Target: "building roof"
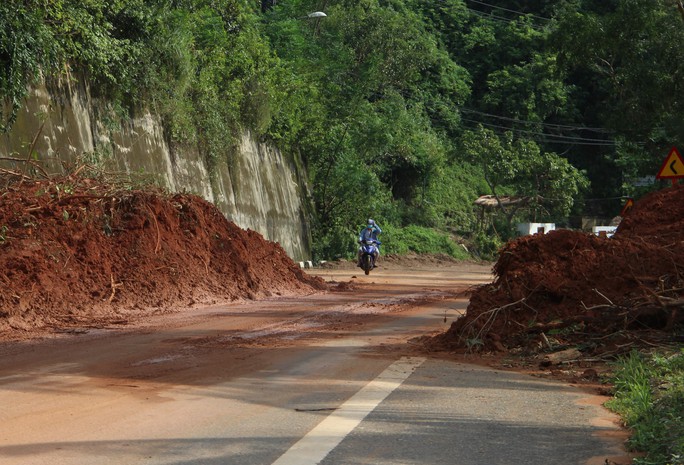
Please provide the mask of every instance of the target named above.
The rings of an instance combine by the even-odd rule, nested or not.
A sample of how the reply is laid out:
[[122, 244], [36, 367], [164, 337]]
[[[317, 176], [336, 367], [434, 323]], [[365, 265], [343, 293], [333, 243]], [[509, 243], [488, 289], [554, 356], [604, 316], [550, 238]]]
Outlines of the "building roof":
[[[496, 196], [492, 195], [483, 195], [474, 201], [475, 205], [481, 206], [484, 208], [494, 208], [498, 206], [498, 202]], [[529, 202], [530, 197], [522, 197], [500, 196], [499, 200], [503, 206], [508, 206], [521, 204]]]

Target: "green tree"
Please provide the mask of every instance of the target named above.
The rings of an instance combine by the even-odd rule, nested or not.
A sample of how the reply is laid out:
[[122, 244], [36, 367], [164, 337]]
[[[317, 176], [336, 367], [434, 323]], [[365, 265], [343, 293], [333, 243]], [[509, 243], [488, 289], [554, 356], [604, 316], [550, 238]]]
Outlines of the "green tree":
[[606, 187], [599, 196], [615, 196], [623, 193], [631, 178], [654, 174], [670, 147], [684, 143], [684, 126], [680, 123], [684, 105], [682, 79], [684, 72], [684, 51], [681, 46], [684, 36], [684, 28], [675, 4], [668, 0], [620, 0], [612, 2], [584, 1], [563, 9], [558, 16], [558, 24], [553, 39], [560, 53], [560, 63], [574, 83], [572, 100], [577, 112], [584, 114], [587, 125], [609, 129], [616, 144], [612, 146], [595, 147], [578, 153], [571, 159], [575, 165], [586, 169], [596, 188]]
[[[394, 227], [444, 228], [467, 236], [477, 229], [471, 202], [480, 194], [521, 195], [531, 199], [525, 214], [530, 218], [560, 218], [566, 214], [587, 184], [583, 171], [592, 182], [592, 197], [619, 197], [630, 178], [653, 173], [669, 148], [684, 141], [682, 85], [684, 28], [676, 3], [669, 0], [568, 0], [471, 2], [462, 0], [288, 0], [261, 11], [259, 2], [236, 0], [8, 0], [0, 6], [0, 92], [4, 98], [4, 126], [11, 122], [28, 85], [40, 76], [57, 77], [64, 71], [93, 83], [92, 94], [117, 109], [120, 117], [147, 107], [162, 116], [169, 143], [194, 145], [212, 165], [228, 161], [238, 130], [247, 129], [305, 160], [315, 207], [316, 239], [320, 253], [346, 253], [360, 221], [370, 214]], [[309, 19], [307, 13], [325, 9], [326, 19]], [[501, 221], [510, 225], [517, 213], [508, 211]]]
[[477, 220], [473, 212], [473, 203], [478, 197], [489, 193], [490, 191], [484, 178], [481, 167], [464, 161], [450, 162], [436, 169], [434, 182], [430, 183], [425, 201], [422, 205], [421, 211], [423, 215], [429, 216], [431, 220], [422, 222], [440, 228], [445, 229], [460, 235], [468, 237], [477, 229]]
[[[265, 15], [266, 27], [279, 56], [287, 60], [298, 82], [291, 95], [308, 110], [298, 114], [290, 111], [276, 115], [273, 128], [297, 127], [300, 137], [292, 142], [292, 148], [301, 152], [306, 159], [312, 181], [320, 234], [342, 234], [339, 220], [358, 228], [358, 222], [369, 215], [401, 223], [429, 224], [437, 220], [426, 209], [430, 188], [446, 159], [447, 143], [441, 128], [454, 128], [457, 123], [457, 105], [468, 92], [463, 73], [438, 46], [417, 15], [401, 2], [339, 2], [326, 8], [328, 16], [321, 24], [296, 18], [318, 6], [302, 1], [276, 7]], [[361, 172], [369, 172], [372, 178], [360, 176]], [[326, 244], [341, 242], [325, 240]]]
[[[477, 132], [467, 132], [463, 139], [463, 149], [466, 157], [470, 162], [480, 165], [484, 174], [484, 178], [492, 194], [497, 200], [499, 209], [506, 219], [508, 228], [511, 229], [513, 220], [523, 207], [527, 209], [526, 219], [538, 221], [563, 218], [569, 214], [575, 200], [588, 186], [587, 178], [564, 159], [553, 153], [542, 153], [537, 144], [529, 140], [515, 139], [510, 131], [501, 138], [492, 131], [481, 127]], [[524, 198], [525, 202], [509, 205], [502, 202], [502, 198], [507, 195]]]
[[28, 90], [29, 85], [33, 84], [39, 78], [41, 68], [56, 69], [59, 64], [57, 49], [52, 31], [45, 23], [41, 10], [28, 5], [24, 1], [13, 0], [0, 3], [0, 96], [4, 102], [2, 118], [0, 122], [0, 133], [8, 131], [16, 119], [17, 113]]

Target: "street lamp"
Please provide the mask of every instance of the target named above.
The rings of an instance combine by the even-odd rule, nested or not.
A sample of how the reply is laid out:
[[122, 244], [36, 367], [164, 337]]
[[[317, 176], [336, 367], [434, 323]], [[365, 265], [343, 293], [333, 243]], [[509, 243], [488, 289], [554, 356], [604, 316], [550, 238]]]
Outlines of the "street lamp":
[[301, 19], [315, 19], [314, 34], [314, 36], [318, 36], [320, 29], [320, 23], [321, 19], [327, 17], [326, 13], [325, 13], [321, 11], [317, 11], [307, 14], [307, 15], [300, 18]]
[[318, 19], [322, 18], [327, 17], [326, 13], [325, 13], [321, 11], [317, 11], [308, 14], [305, 16], [300, 17], [299, 19]]

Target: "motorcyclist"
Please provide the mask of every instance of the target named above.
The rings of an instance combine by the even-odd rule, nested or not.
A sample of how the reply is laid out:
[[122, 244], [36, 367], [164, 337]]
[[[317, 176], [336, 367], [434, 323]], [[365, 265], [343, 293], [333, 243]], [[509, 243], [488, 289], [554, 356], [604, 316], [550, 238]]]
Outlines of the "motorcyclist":
[[[378, 235], [383, 232], [373, 219], [368, 219], [367, 224], [361, 231], [359, 235], [359, 243], [361, 244], [368, 240], [372, 240], [376, 242], [376, 251], [374, 255], [374, 263], [376, 263], [379, 255], [379, 247], [381, 243], [378, 239]], [[357, 266], [361, 267], [362, 248], [359, 246], [357, 257]]]

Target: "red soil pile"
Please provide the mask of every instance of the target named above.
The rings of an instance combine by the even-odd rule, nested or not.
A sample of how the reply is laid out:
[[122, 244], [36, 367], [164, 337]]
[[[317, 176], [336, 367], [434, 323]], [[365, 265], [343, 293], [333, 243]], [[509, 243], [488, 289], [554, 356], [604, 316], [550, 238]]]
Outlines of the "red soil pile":
[[638, 202], [623, 220], [613, 238], [603, 238], [579, 231], [559, 230], [543, 235], [525, 236], [509, 242], [503, 248], [494, 269], [495, 281], [474, 290], [465, 316], [455, 321], [441, 340], [451, 346], [498, 350], [502, 351], [517, 347], [542, 347], [552, 336], [557, 344], [581, 342], [591, 350], [606, 344], [607, 336], [637, 331], [669, 333], [684, 319], [684, 225], [684, 187], [674, 187], [648, 195]]
[[0, 194], [0, 336], [5, 339], [21, 337], [37, 330], [64, 331], [71, 327], [97, 327], [127, 323], [130, 319], [179, 307], [269, 296], [313, 293], [325, 286], [323, 281], [305, 274], [286, 254], [279, 244], [267, 241], [256, 232], [242, 229], [226, 219], [213, 205], [194, 195], [166, 195], [156, 191], [126, 190], [91, 179], [68, 177], [56, 180], [13, 182]]

